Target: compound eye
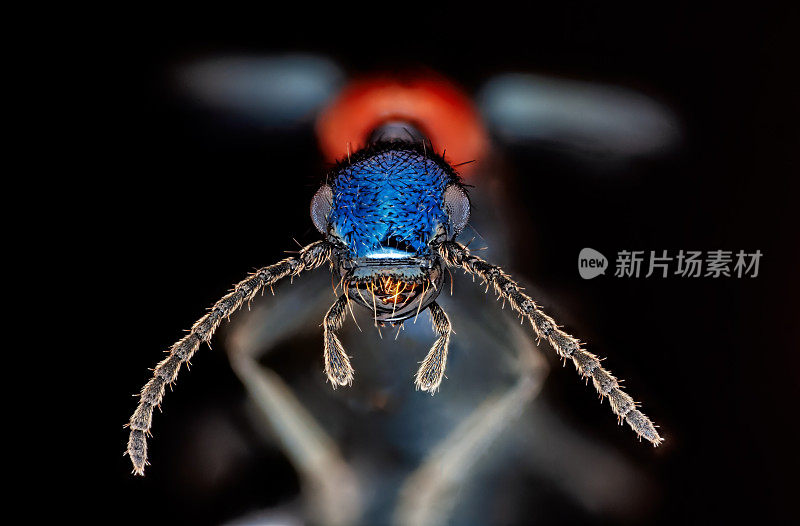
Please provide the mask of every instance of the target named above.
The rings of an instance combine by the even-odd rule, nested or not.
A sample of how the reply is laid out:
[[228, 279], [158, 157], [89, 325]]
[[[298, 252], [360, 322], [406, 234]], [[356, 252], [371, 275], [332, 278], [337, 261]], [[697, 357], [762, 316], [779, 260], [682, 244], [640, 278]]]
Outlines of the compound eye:
[[315, 194], [311, 202], [310, 212], [312, 220], [317, 230], [323, 234], [327, 234], [328, 218], [332, 207], [333, 195], [330, 185], [323, 185]]
[[450, 221], [450, 234], [452, 238], [458, 235], [465, 227], [470, 215], [470, 204], [469, 199], [464, 189], [460, 185], [452, 184], [445, 189], [444, 196], [444, 202]]

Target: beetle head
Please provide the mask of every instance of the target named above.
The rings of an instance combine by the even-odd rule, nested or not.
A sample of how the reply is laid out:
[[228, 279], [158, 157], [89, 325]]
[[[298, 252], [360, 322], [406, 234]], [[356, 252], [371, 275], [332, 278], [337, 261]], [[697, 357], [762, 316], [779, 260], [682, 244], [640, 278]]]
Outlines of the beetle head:
[[395, 140], [376, 142], [339, 163], [329, 175], [328, 182], [319, 189], [312, 200], [311, 215], [317, 229], [337, 247], [334, 260], [350, 298], [374, 311], [377, 321], [396, 322], [409, 318], [432, 303], [441, 291], [443, 280], [443, 265], [436, 249], [441, 242], [454, 239], [465, 226], [469, 216], [469, 199], [455, 171], [442, 157], [434, 154], [424, 142]]

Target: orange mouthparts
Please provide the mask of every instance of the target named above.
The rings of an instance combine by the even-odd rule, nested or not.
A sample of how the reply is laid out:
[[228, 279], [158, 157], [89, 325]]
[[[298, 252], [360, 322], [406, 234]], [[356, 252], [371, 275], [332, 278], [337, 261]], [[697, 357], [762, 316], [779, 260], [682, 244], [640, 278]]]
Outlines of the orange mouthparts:
[[358, 283], [358, 288], [363, 289], [371, 293], [380, 301], [386, 304], [403, 305], [411, 298], [416, 296], [415, 290], [419, 284], [413, 281], [404, 281], [398, 280], [390, 276], [378, 276], [370, 282], [362, 282]]

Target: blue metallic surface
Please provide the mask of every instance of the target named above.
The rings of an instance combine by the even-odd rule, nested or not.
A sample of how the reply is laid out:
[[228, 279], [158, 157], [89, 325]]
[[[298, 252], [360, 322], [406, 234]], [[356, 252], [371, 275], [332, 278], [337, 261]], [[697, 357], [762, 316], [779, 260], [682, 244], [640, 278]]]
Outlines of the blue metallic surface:
[[406, 143], [388, 143], [358, 153], [348, 163], [343, 163], [336, 169], [330, 182], [333, 192], [333, 204], [329, 218], [333, 233], [346, 243], [353, 258], [397, 258], [404, 254], [422, 256], [429, 255], [428, 243], [435, 235], [440, 225], [447, 226], [448, 219], [443, 200], [443, 194], [447, 185], [459, 179], [443, 159]]

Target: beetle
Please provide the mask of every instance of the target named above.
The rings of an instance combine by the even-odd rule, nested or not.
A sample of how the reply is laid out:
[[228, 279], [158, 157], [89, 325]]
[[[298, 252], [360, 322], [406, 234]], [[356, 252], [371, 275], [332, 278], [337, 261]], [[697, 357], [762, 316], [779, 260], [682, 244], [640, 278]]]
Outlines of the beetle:
[[[613, 412], [639, 435], [657, 447], [663, 440], [650, 419], [641, 412], [613, 375], [601, 365], [599, 358], [585, 349], [581, 341], [564, 331], [503, 269], [480, 258], [457, 239], [470, 216], [470, 198], [455, 166], [433, 148], [447, 133], [431, 133], [432, 125], [423, 118], [405, 118], [392, 114], [376, 120], [361, 119], [368, 124], [365, 144], [337, 162], [313, 197], [310, 208], [312, 222], [323, 238], [302, 248], [297, 255], [258, 270], [240, 282], [193, 325], [188, 334], [172, 346], [167, 357], [156, 366], [149, 382], [142, 389], [138, 405], [129, 422], [130, 434], [126, 452], [130, 457], [135, 475], [143, 475], [147, 460], [147, 437], [150, 432], [154, 408], [161, 404], [166, 386], [175, 382], [182, 364], [188, 362], [203, 342], [209, 342], [222, 321], [262, 291], [279, 281], [328, 264], [342, 292], [323, 318], [323, 349], [325, 374], [334, 388], [352, 384], [355, 370], [337, 335], [349, 311], [354, 318], [353, 304], [371, 310], [375, 325], [398, 325], [428, 310], [437, 338], [418, 370], [414, 380], [416, 388], [433, 394], [442, 386], [452, 328], [449, 318], [436, 300], [443, 287], [445, 270], [459, 269], [478, 278], [524, 320], [529, 322], [537, 338], [548, 342], [562, 359], [571, 359], [580, 375], [590, 379], [602, 398], [608, 397]], [[434, 98], [440, 106], [447, 97]], [[446, 90], [438, 82], [433, 89]]]

